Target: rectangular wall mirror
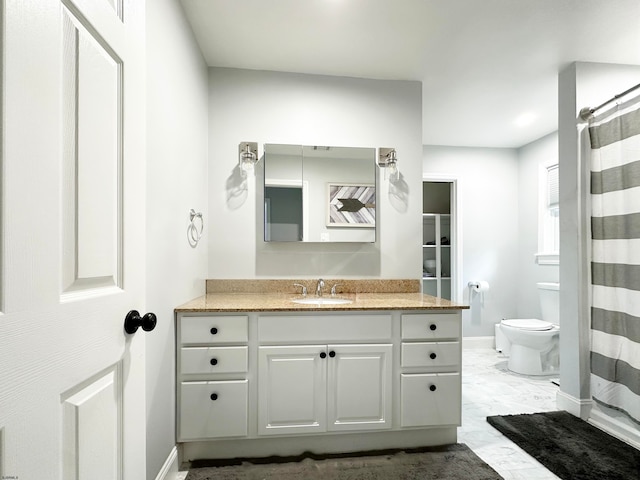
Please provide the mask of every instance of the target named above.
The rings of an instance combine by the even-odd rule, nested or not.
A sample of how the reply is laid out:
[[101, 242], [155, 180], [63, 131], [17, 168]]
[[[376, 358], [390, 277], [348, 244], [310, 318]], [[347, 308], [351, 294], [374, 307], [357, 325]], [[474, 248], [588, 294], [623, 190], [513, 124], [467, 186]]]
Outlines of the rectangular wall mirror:
[[376, 238], [376, 148], [264, 144], [264, 204], [265, 242], [356, 242], [373, 243]]

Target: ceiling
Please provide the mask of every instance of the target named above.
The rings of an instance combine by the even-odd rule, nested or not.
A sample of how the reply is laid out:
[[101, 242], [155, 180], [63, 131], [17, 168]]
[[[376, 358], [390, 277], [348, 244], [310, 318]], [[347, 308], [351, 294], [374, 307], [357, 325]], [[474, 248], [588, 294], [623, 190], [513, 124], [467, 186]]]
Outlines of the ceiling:
[[640, 0], [180, 0], [208, 64], [213, 66], [382, 79], [422, 81], [423, 123], [423, 144], [430, 145], [497, 147], [520, 147], [557, 129], [557, 75], [565, 66], [575, 61], [640, 65]]

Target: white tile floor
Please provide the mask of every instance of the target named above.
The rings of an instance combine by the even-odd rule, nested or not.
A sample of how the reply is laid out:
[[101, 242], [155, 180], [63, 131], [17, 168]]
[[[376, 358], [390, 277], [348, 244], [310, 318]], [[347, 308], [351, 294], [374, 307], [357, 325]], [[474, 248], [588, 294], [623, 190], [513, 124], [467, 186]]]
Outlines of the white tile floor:
[[[463, 351], [462, 402], [462, 425], [458, 430], [458, 443], [464, 443], [507, 480], [553, 480], [558, 478], [486, 422], [486, 416], [552, 411], [557, 409], [555, 400], [558, 387], [551, 382], [558, 379], [553, 377], [533, 377], [514, 374], [508, 371], [506, 358], [498, 354], [492, 349], [475, 348]], [[188, 472], [182, 471], [175, 480], [184, 480]]]
[[492, 349], [483, 349], [463, 350], [462, 401], [462, 425], [458, 430], [458, 442], [466, 444], [481, 458], [507, 480], [550, 480], [559, 478], [487, 423], [486, 416], [541, 412], [556, 410], [556, 393], [559, 389], [551, 380], [557, 381], [557, 377], [544, 376], [540, 377], [518, 375], [507, 371], [507, 359]]

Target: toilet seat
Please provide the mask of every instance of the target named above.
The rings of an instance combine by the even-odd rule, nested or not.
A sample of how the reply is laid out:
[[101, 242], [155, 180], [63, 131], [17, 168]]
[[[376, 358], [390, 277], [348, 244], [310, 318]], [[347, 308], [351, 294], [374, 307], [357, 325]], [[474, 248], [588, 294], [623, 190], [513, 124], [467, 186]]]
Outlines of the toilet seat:
[[501, 321], [501, 324], [510, 327], [528, 331], [547, 331], [552, 329], [554, 325], [552, 323], [537, 319], [506, 319]]

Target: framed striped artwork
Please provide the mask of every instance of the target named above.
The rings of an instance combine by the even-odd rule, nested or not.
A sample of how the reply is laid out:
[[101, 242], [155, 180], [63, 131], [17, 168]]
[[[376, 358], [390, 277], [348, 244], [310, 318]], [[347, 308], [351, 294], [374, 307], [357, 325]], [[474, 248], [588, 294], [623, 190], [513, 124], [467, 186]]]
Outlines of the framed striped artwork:
[[348, 227], [375, 228], [376, 216], [376, 192], [375, 185], [371, 184], [360, 184], [328, 183], [327, 194], [328, 201], [327, 212], [327, 227]]

